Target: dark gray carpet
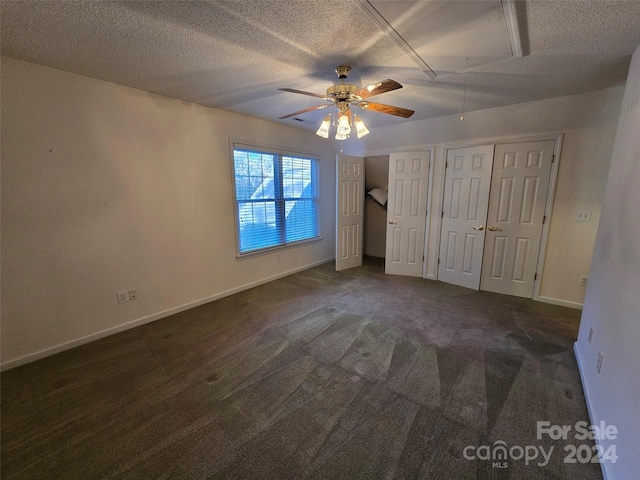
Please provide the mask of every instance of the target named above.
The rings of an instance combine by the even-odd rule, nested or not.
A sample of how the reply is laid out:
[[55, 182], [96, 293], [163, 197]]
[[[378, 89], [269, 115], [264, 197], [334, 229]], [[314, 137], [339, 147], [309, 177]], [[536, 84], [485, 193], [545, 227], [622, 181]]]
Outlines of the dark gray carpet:
[[[327, 264], [7, 372], [2, 373], [2, 477], [30, 479], [157, 478], [176, 479], [602, 479], [598, 464], [564, 464], [566, 444], [582, 445], [571, 436], [566, 442], [535, 438], [537, 420], [568, 426], [589, 419], [572, 349], [581, 312], [523, 299], [473, 291], [428, 280], [384, 275], [381, 260], [368, 258], [364, 266], [339, 273]], [[490, 460], [464, 458], [465, 447], [492, 446], [500, 440], [508, 447], [554, 447], [548, 465], [512, 458], [499, 466]]]

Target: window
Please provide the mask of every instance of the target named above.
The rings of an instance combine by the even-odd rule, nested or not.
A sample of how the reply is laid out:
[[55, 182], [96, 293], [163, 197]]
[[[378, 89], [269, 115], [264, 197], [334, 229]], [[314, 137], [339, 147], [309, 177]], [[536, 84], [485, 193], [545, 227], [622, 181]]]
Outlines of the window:
[[270, 151], [234, 144], [233, 157], [238, 238], [238, 251], [240, 255], [319, 238], [318, 217], [318, 189], [317, 158], [301, 156], [280, 152]]

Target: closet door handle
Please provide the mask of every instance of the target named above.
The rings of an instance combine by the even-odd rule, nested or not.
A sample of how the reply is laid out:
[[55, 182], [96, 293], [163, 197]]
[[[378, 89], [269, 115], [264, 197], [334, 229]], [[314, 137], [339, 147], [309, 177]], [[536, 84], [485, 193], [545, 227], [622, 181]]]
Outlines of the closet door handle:
[[396, 220], [392, 220], [392, 219], [387, 222], [390, 224], [397, 224]]
[[501, 231], [501, 229], [497, 227], [493, 226], [489, 226], [488, 229], [490, 231]]
[[484, 230], [484, 226], [482, 225], [478, 226], [473, 226], [474, 231], [475, 230], [479, 230], [480, 231]]

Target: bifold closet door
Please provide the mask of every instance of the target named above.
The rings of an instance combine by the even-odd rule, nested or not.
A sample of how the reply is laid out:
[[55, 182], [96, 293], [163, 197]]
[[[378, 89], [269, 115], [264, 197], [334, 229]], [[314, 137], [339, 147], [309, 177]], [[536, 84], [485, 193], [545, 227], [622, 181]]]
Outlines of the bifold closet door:
[[482, 274], [480, 289], [510, 295], [532, 298], [540, 246], [554, 150], [554, 140], [496, 145], [487, 222]]
[[489, 198], [494, 145], [452, 149], [447, 150], [445, 174], [445, 184], [438, 270], [438, 280], [478, 290], [480, 285], [485, 233], [485, 227]]

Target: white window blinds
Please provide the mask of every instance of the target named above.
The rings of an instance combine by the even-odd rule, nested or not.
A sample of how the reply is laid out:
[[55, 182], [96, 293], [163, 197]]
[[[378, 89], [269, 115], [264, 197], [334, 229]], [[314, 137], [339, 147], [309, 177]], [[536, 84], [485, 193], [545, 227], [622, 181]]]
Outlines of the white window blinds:
[[318, 217], [318, 186], [317, 159], [244, 147], [234, 146], [233, 157], [238, 235], [238, 250], [240, 255], [312, 239], [319, 238]]

